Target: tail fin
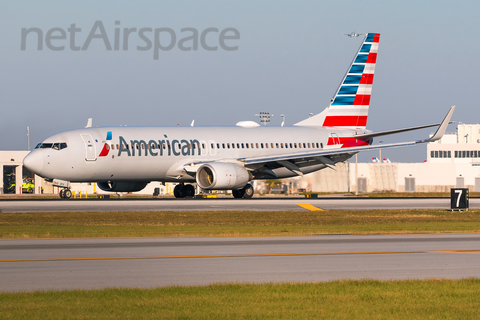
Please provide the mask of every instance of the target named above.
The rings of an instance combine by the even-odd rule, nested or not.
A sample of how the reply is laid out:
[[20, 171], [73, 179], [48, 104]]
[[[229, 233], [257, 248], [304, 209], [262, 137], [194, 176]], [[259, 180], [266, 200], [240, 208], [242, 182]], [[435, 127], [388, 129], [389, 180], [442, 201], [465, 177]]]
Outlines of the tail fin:
[[368, 33], [350, 66], [328, 108], [316, 115], [295, 124], [298, 126], [311, 126], [340, 127], [348, 129], [363, 130], [366, 128], [367, 119], [377, 54], [380, 33]]

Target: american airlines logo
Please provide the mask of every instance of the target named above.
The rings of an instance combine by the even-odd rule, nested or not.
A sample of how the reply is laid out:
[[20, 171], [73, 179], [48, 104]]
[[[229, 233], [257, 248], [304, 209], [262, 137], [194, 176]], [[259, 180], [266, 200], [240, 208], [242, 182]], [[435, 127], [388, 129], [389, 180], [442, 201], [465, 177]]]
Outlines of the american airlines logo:
[[54, 51], [62, 51], [68, 48], [72, 51], [86, 51], [92, 42], [100, 42], [107, 51], [127, 51], [132, 47], [131, 43], [138, 44], [134, 48], [139, 51], [153, 51], [153, 59], [158, 61], [161, 51], [167, 51], [177, 48], [182, 51], [195, 51], [199, 50], [214, 51], [221, 49], [227, 51], [238, 51], [238, 40], [240, 40], [240, 32], [235, 28], [230, 27], [222, 29], [211, 27], [201, 30], [189, 27], [183, 28], [177, 31], [167, 27], [155, 28], [144, 27], [142, 28], [130, 27], [121, 28], [121, 21], [115, 21], [115, 24], [105, 27], [102, 21], [96, 21], [89, 30], [85, 39], [86, 33], [73, 22], [69, 28], [54, 27], [45, 32], [39, 28], [34, 27], [21, 29], [21, 50], [27, 50], [27, 42], [29, 48], [35, 48], [39, 51], [43, 50], [44, 46], [48, 49]]
[[[171, 141], [167, 138], [160, 140], [149, 140], [148, 142], [144, 140], [130, 140], [128, 144], [127, 140], [123, 136], [119, 136], [118, 152], [117, 156], [123, 156], [121, 155], [132, 156], [185, 156], [194, 155], [196, 149], [199, 156], [201, 154], [200, 143], [197, 139], [187, 140], [183, 139], [179, 140], [175, 139]], [[99, 155], [99, 157], [104, 157], [108, 155], [110, 150], [109, 144], [105, 143], [102, 150]], [[107, 141], [112, 139], [110, 131], [107, 135]]]

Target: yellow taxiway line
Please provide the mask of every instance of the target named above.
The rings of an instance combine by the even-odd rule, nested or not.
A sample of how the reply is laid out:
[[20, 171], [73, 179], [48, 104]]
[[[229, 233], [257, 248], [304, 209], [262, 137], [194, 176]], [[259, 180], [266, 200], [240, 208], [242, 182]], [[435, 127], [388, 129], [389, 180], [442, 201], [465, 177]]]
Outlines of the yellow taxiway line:
[[220, 258], [243, 257], [264, 257], [287, 256], [308, 256], [331, 255], [355, 255], [378, 254], [401, 254], [424, 253], [457, 253], [480, 254], [480, 250], [422, 250], [418, 251], [385, 251], [363, 252], [333, 252], [311, 253], [295, 253], [261, 254], [243, 254], [221, 255], [200, 255], [178, 256], [159, 256], [137, 257], [99, 257], [77, 258], [56, 258], [34, 259], [0, 259], [0, 262], [23, 262], [46, 261], [71, 261], [94, 260], [120, 260], [143, 259], [168, 259], [191, 258]]
[[310, 204], [296, 204], [303, 208], [311, 211], [324, 211], [323, 209], [316, 207]]

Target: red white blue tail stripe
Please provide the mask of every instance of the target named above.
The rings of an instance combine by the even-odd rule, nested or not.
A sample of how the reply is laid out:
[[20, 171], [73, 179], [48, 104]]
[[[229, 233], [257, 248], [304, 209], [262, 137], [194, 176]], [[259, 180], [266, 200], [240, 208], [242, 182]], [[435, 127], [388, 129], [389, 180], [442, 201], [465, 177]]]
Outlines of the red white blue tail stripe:
[[348, 129], [363, 130], [366, 128], [369, 107], [375, 68], [380, 34], [378, 33], [368, 33], [365, 38], [363, 43], [353, 61], [329, 107], [323, 123], [323, 127], [340, 127]]

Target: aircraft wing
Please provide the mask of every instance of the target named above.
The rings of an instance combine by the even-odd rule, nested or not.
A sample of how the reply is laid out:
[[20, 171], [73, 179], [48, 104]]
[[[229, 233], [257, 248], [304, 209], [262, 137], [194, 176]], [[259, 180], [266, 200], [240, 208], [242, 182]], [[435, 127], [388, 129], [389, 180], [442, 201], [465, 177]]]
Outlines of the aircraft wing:
[[[441, 124], [431, 125], [405, 129], [393, 130], [386, 134], [391, 134], [436, 126], [440, 126], [431, 138], [407, 142], [396, 143], [376, 145], [359, 146], [351, 147], [344, 147], [340, 145], [333, 146], [320, 150], [304, 152], [294, 152], [290, 154], [284, 154], [280, 156], [272, 156], [252, 158], [237, 159], [245, 164], [246, 167], [253, 171], [264, 171], [267, 176], [276, 177], [272, 169], [284, 167], [301, 176], [303, 175], [300, 168], [303, 165], [323, 164], [334, 169], [335, 169], [335, 162], [333, 161], [335, 157], [340, 158], [347, 156], [346, 158], [358, 152], [363, 151], [410, 146], [421, 143], [432, 142], [438, 140], [443, 136], [456, 106], [452, 106], [445, 117]], [[374, 137], [370, 134], [369, 138]], [[381, 135], [385, 135], [384, 131]]]
[[[412, 127], [408, 128], [398, 129], [386, 131], [369, 133], [365, 133], [354, 135], [354, 138], [361, 140], [375, 137], [382, 136], [399, 133], [410, 131], [417, 130], [430, 127], [441, 126], [445, 121], [446, 118], [450, 119], [452, 115], [455, 108], [455, 106], [452, 106], [446, 116], [444, 120], [444, 122], [441, 123], [428, 125]], [[448, 119], [449, 123], [445, 123], [445, 129], [448, 124], [454, 123], [449, 121]], [[443, 137], [444, 129], [443, 131], [442, 135]], [[436, 139], [437, 140], [441, 138], [441, 135], [440, 138]]]

